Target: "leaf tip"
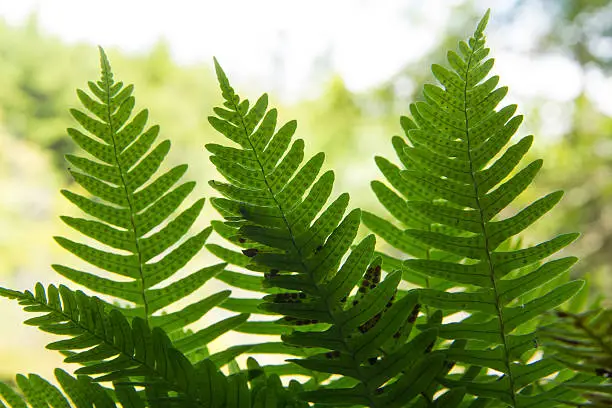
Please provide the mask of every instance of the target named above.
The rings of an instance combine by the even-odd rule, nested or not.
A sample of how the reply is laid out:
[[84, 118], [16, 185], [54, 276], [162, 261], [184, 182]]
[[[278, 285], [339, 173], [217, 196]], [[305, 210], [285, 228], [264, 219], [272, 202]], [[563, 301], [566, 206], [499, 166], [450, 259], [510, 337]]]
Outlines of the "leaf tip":
[[489, 7], [485, 13], [478, 24], [478, 25], [475, 31], [474, 36], [475, 38], [479, 38], [483, 33], [486, 28], [487, 25], [490, 17], [490, 13], [491, 9]]

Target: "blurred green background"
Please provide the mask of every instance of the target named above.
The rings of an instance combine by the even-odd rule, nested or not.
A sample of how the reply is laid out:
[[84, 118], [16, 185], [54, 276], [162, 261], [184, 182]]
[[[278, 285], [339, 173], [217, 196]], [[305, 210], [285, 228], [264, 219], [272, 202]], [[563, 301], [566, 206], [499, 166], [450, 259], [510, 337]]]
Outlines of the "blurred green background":
[[[606, 295], [612, 287], [612, 206], [608, 204], [612, 190], [612, 11], [612, 2], [596, 0], [470, 1], [339, 1], [331, 5], [325, 2], [233, 1], [223, 5], [177, 0], [169, 7], [153, 3], [110, 1], [107, 10], [95, 10], [93, 2], [62, 1], [25, 1], [18, 6], [0, 2], [0, 286], [31, 290], [35, 281], [59, 283], [49, 264], [74, 262], [52, 240], [53, 235], [69, 234], [57, 216], [76, 213], [57, 192], [72, 185], [62, 156], [75, 148], [64, 130], [73, 125], [67, 109], [77, 106], [75, 89], [98, 77], [97, 43], [107, 48], [117, 78], [136, 85], [137, 104], [150, 110], [151, 123], [161, 124], [163, 136], [172, 140], [171, 163], [189, 163], [188, 178], [198, 181], [197, 195], [210, 196], [207, 180], [217, 177], [202, 146], [219, 138], [207, 123], [207, 117], [221, 100], [211, 68], [211, 55], [217, 55], [241, 95], [252, 99], [268, 91], [283, 120], [298, 119], [298, 136], [305, 139], [309, 153], [325, 150], [328, 166], [337, 172], [337, 191], [350, 191], [354, 206], [379, 210], [368, 183], [379, 177], [373, 159], [376, 154], [394, 158], [389, 139], [400, 132], [399, 116], [408, 112], [409, 103], [420, 98], [421, 84], [431, 80], [430, 64], [443, 61], [447, 50], [469, 35], [488, 6], [493, 14], [487, 33], [502, 84], [511, 86], [507, 103], [517, 103], [526, 120], [518, 135], [536, 134], [532, 157], [543, 157], [546, 165], [532, 188], [521, 196], [523, 204], [551, 190], [564, 189], [567, 193], [561, 204], [527, 233], [527, 243], [562, 232], [579, 231], [583, 237], [569, 250], [582, 258], [572, 274], [591, 277], [593, 292]], [[60, 363], [60, 356], [44, 350], [45, 336], [21, 324], [26, 316], [15, 304], [0, 299], [0, 378], [19, 372], [37, 372], [47, 376]], [[208, 205], [201, 225], [215, 215]], [[208, 263], [210, 258], [205, 253], [197, 262]]]

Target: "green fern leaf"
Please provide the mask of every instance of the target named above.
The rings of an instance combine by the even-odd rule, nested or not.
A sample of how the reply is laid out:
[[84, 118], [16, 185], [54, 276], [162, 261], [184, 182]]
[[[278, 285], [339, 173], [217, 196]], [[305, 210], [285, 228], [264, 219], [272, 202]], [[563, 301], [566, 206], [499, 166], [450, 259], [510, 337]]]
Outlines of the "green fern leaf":
[[[208, 228], [190, 237], [185, 237], [202, 210], [204, 199], [199, 200], [177, 215], [173, 216], [187, 199], [195, 184], [191, 182], [177, 184], [186, 170], [185, 165], [174, 167], [160, 176], [156, 175], [170, 149], [170, 142], [166, 140], [155, 145], [159, 132], [159, 126], [147, 127], [148, 111], [144, 110], [134, 114], [133, 86], [116, 82], [104, 51], [100, 48], [101, 78], [98, 82], [89, 82], [89, 88], [93, 96], [81, 90], [76, 93], [86, 110], [71, 110], [72, 115], [84, 130], [69, 129], [69, 134], [91, 157], [68, 155], [67, 159], [74, 168], [70, 170], [76, 182], [92, 195], [87, 197], [66, 190], [62, 193], [73, 203], [94, 219], [61, 217], [66, 224], [100, 244], [81, 243], [58, 236], [55, 240], [67, 250], [104, 272], [80, 270], [61, 265], [53, 265], [54, 269], [63, 276], [93, 291], [129, 302], [131, 307], [116, 306], [126, 315], [140, 317], [155, 327], [160, 327], [174, 337], [181, 336], [185, 326], [198, 320], [206, 313], [230, 296], [227, 290], [196, 302], [172, 313], [165, 313], [167, 307], [192, 293], [224, 269], [225, 263], [200, 269], [171, 284], [171, 280], [200, 250], [213, 229]], [[183, 341], [191, 346], [182, 350], [189, 354], [205, 347], [201, 335]], [[222, 327], [229, 329], [236, 326], [228, 324]]]
[[[582, 282], [569, 282], [524, 303], [529, 293], [567, 271], [576, 260], [572, 257], [540, 264], [538, 263], [571, 243], [578, 235], [566, 234], [529, 248], [508, 251], [501, 245], [527, 228], [552, 208], [561, 198], [561, 191], [549, 194], [511, 217], [500, 219], [499, 214], [531, 184], [542, 164], [541, 160], [534, 161], [518, 171], [514, 171], [534, 140], [530, 135], [505, 150], [523, 118], [514, 115], [516, 105], [495, 110], [507, 92], [507, 87], [497, 87], [499, 77], [488, 77], [494, 61], [489, 58], [483, 33], [488, 17], [487, 12], [469, 42], [460, 42], [460, 53], [448, 52], [449, 68], [434, 64], [432, 71], [441, 86], [427, 84], [424, 89], [425, 101], [412, 104], [410, 110], [412, 118], [403, 117], [401, 123], [409, 143], [397, 137], [392, 141], [405, 171], [381, 158], [376, 159], [380, 169], [399, 194], [377, 182], [373, 183], [374, 190], [383, 205], [408, 229], [402, 230], [388, 222], [385, 226], [372, 214], [363, 221], [392, 245], [417, 259], [407, 259], [403, 265], [413, 274], [426, 277], [429, 288], [419, 290], [421, 303], [448, 313], [469, 312], [471, 317], [455, 323], [430, 323], [422, 327], [437, 327], [440, 338], [470, 340], [466, 349], [449, 349], [447, 357], [460, 363], [477, 365], [494, 369], [503, 374], [493, 380], [473, 381], [445, 380], [445, 386], [460, 387], [469, 393], [514, 407], [523, 406], [522, 390], [530, 384], [563, 368], [547, 358], [527, 365], [523, 357], [532, 355], [535, 335], [525, 324], [571, 298], [582, 286]], [[444, 291], [450, 287], [429, 285], [440, 278], [463, 290]], [[528, 401], [536, 401], [539, 397], [532, 395]], [[549, 398], [544, 392], [540, 398]]]
[[[379, 258], [374, 259], [374, 236], [369, 236], [360, 242], [342, 262], [356, 237], [362, 212], [354, 210], [345, 215], [349, 195], [343, 194], [326, 206], [332, 191], [334, 176], [329, 171], [320, 176], [324, 155], [319, 153], [304, 162], [304, 141], [292, 139], [297, 125], [292, 121], [276, 130], [276, 110], [267, 110], [267, 95], [262, 96], [249, 110], [250, 103], [236, 95], [223, 71], [214, 61], [224, 100], [224, 108], [215, 108], [217, 116], [209, 119], [211, 125], [236, 145], [229, 147], [214, 144], [206, 146], [213, 155], [211, 160], [228, 182], [210, 182], [225, 198], [213, 200], [213, 204], [227, 221], [214, 226], [221, 236], [244, 248], [242, 257], [233, 263], [264, 274], [263, 288], [250, 275], [240, 276], [242, 272], [224, 272], [221, 279], [240, 288], [269, 293], [259, 307], [261, 311], [286, 316], [274, 326], [272, 322], [254, 322], [245, 329], [251, 333], [267, 334], [280, 333], [284, 343], [302, 349], [319, 349], [317, 353], [293, 353], [303, 357], [291, 361], [307, 370], [353, 377], [352, 387], [332, 387], [302, 394], [306, 400], [330, 405], [404, 406], [426, 389], [443, 367], [443, 354], [423, 352], [435, 338], [435, 330], [429, 332], [429, 343], [419, 350], [413, 342], [406, 342], [414, 323], [413, 314], [419, 298], [413, 293], [397, 292], [401, 272], [392, 273], [381, 279]], [[210, 250], [229, 262], [238, 255], [218, 246], [209, 246]], [[224, 306], [236, 311], [247, 306], [247, 298], [224, 302]], [[279, 322], [293, 330], [277, 329]], [[399, 380], [391, 384], [386, 383], [397, 375]], [[359, 287], [357, 294], [352, 296], [354, 287]], [[405, 364], [394, 365], [399, 360]]]

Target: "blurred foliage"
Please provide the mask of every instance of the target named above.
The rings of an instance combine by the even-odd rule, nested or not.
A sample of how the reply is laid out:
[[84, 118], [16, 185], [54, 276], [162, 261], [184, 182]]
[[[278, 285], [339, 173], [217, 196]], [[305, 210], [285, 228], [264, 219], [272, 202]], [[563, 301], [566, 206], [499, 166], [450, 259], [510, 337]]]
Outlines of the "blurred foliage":
[[340, 141], [344, 148], [341, 153], [344, 157], [355, 154], [353, 150], [357, 144], [357, 133], [363, 113], [362, 109], [359, 105], [355, 95], [348, 89], [340, 76], [333, 76], [325, 86], [324, 91], [318, 99], [304, 103], [299, 107], [305, 110], [310, 115], [305, 125], [312, 130], [306, 132], [317, 135], [317, 147], [312, 150], [323, 151], [336, 150]]
[[39, 31], [36, 19], [32, 17], [22, 28], [12, 28], [0, 21], [0, 90], [0, 117], [8, 133], [18, 139], [31, 141], [46, 149], [56, 152], [56, 161], [68, 150], [67, 140], [64, 136], [69, 117], [66, 107], [72, 103], [74, 87], [88, 75], [95, 72], [95, 65], [91, 64], [91, 58], [86, 58], [89, 53], [88, 47], [67, 47], [57, 40], [43, 36]]
[[[612, 3], [608, 0], [539, 0], [549, 16], [551, 24], [550, 28], [540, 41], [539, 48], [546, 50], [553, 48], [565, 53], [570, 52], [574, 60], [583, 66], [596, 65], [609, 72], [612, 68], [612, 27], [610, 23], [612, 16]], [[529, 2], [520, 0], [519, 5]]]

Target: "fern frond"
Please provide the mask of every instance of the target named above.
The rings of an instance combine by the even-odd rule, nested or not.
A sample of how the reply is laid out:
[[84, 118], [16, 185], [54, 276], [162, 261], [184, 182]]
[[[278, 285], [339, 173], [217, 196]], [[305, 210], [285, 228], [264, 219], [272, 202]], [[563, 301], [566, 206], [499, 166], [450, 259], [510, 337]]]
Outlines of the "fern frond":
[[[150, 329], [143, 319], [136, 317], [131, 323], [115, 308], [106, 313], [104, 303], [94, 297], [89, 297], [80, 291], [74, 292], [62, 285], [58, 288], [52, 285], [46, 290], [38, 283], [34, 294], [28, 291], [22, 292], [0, 289], [0, 295], [18, 301], [27, 312], [36, 312], [45, 314], [26, 320], [25, 324], [36, 326], [46, 332], [70, 337], [48, 344], [46, 348], [60, 351], [67, 355], [65, 361], [69, 363], [78, 363], [84, 366], [76, 370], [76, 374], [96, 376], [94, 381], [110, 381], [129, 378], [143, 377], [138, 383], [166, 392], [173, 391], [195, 402], [200, 399], [194, 392], [190, 381], [196, 381], [194, 368], [183, 354], [172, 346], [166, 334], [159, 328]], [[198, 381], [204, 381], [204, 385], [215, 380], [207, 376]]]
[[[549, 211], [561, 198], [561, 191], [549, 194], [514, 215], [504, 219], [499, 216], [534, 179], [542, 164], [541, 160], [534, 161], [518, 171], [514, 171], [531, 144], [533, 138], [529, 135], [505, 150], [523, 118], [515, 115], [516, 105], [495, 110], [507, 92], [506, 87], [498, 87], [499, 77], [489, 75], [494, 59], [489, 59], [483, 32], [488, 19], [488, 12], [468, 42], [459, 42], [459, 53], [448, 52], [449, 68], [434, 64], [432, 70], [440, 85], [424, 85], [424, 101], [410, 105], [411, 118], [403, 117], [401, 123], [409, 143], [397, 137], [392, 141], [400, 159], [405, 167], [404, 171], [379, 157], [378, 164], [389, 181], [402, 197], [381, 183], [373, 182], [373, 187], [382, 204], [408, 229], [402, 230], [388, 223], [381, 227], [381, 221], [372, 215], [365, 217], [364, 222], [394, 245], [415, 258], [404, 261], [405, 268], [420, 279], [439, 279], [464, 290], [450, 292], [434, 287], [418, 290], [422, 304], [448, 313], [467, 312], [472, 315], [461, 322], [425, 325], [437, 328], [440, 337], [451, 340], [468, 339], [468, 348], [447, 351], [453, 361], [495, 369], [503, 374], [488, 381], [445, 380], [444, 385], [464, 388], [470, 394], [493, 399], [513, 407], [526, 406], [550, 397], [546, 392], [526, 396], [522, 390], [531, 383], [563, 369], [559, 363], [546, 359], [527, 364], [523, 355], [532, 355], [536, 336], [528, 322], [571, 298], [582, 285], [580, 281], [568, 282], [525, 302], [533, 291], [567, 271], [577, 259], [571, 257], [539, 264], [575, 240], [578, 234], [566, 234], [526, 249], [507, 250], [503, 245]], [[439, 251], [439, 255], [433, 255], [429, 248]]]
[[[343, 194], [324, 208], [331, 194], [334, 176], [331, 170], [318, 177], [324, 158], [321, 152], [304, 163], [304, 141], [292, 139], [297, 126], [294, 120], [277, 129], [277, 111], [268, 109], [267, 95], [263, 95], [250, 109], [248, 101], [236, 95], [225, 74], [215, 60], [215, 65], [224, 100], [224, 108], [215, 108], [216, 117], [209, 118], [211, 125], [235, 144], [230, 147], [214, 144], [207, 145], [212, 161], [227, 181], [210, 184], [226, 197], [213, 199], [213, 204], [227, 221], [217, 229], [222, 236], [244, 248], [243, 254], [252, 259], [247, 263], [235, 253], [240, 265], [264, 273], [264, 287], [284, 290], [267, 295], [259, 308], [265, 311], [286, 316], [278, 322], [293, 328], [289, 334], [282, 334], [283, 341], [288, 345], [325, 350], [310, 356], [290, 361], [309, 370], [353, 378], [342, 386], [303, 392], [302, 397], [309, 401], [332, 406], [354, 405], [403, 407], [426, 389], [444, 365], [444, 355], [427, 350], [436, 337], [435, 329], [407, 341], [416, 317], [413, 311], [418, 308], [418, 298], [415, 293], [396, 292], [402, 274], [396, 271], [382, 278], [379, 258], [373, 259], [375, 240], [372, 235], [363, 239], [342, 263], [356, 236], [361, 214], [357, 209], [344, 216], [348, 203], [348, 194]], [[253, 279], [234, 274], [233, 282], [244, 285]], [[213, 246], [215, 251], [230, 260], [229, 252]], [[308, 329], [315, 324], [324, 326], [319, 330]], [[264, 324], [259, 329], [268, 330], [270, 324]]]
[[[194, 365], [169, 339], [165, 332], [157, 326], [151, 330], [143, 318], [135, 317], [131, 323], [115, 308], [105, 311], [105, 303], [94, 297], [89, 297], [80, 291], [74, 292], [64, 286], [57, 288], [51, 284], [46, 291], [38, 283], [34, 294], [28, 291], [22, 292], [0, 288], [0, 295], [18, 301], [27, 312], [43, 313], [43, 315], [26, 320], [26, 324], [36, 326], [46, 332], [70, 338], [48, 344], [47, 348], [60, 351], [67, 356], [64, 361], [83, 365], [75, 373], [80, 375], [95, 376], [94, 381], [113, 381], [118, 400], [127, 407], [139, 400], [132, 386], [145, 387], [146, 397], [151, 406], [159, 406], [160, 401], [187, 407], [241, 407], [257, 407], [258, 387], [249, 387], [249, 379], [242, 373], [226, 377], [209, 358]], [[98, 393], [96, 398], [104, 399], [99, 394], [99, 387], [89, 385], [89, 378], [74, 380], [63, 374], [58, 379], [68, 394], [76, 393], [78, 398], [89, 398], [80, 391], [87, 385], [86, 393]], [[283, 388], [277, 376], [271, 375], [267, 381], [274, 386], [265, 394], [270, 398], [295, 398], [299, 390], [292, 393]], [[26, 397], [37, 399], [43, 384], [32, 388], [24, 382], [26, 389], [32, 391], [32, 396], [24, 389]], [[1, 395], [12, 396], [5, 386], [0, 389]], [[110, 406], [105, 399], [98, 406]], [[59, 398], [53, 390], [52, 398]]]
[[[101, 78], [98, 82], [88, 82], [91, 95], [81, 90], [77, 92], [85, 111], [72, 109], [71, 114], [84, 130], [68, 129], [70, 136], [90, 157], [67, 155], [67, 159], [74, 168], [70, 170], [76, 182], [92, 196], [86, 197], [67, 190], [62, 191], [63, 195], [93, 219], [61, 217], [66, 224], [100, 244], [95, 246], [56, 236], [56, 241], [67, 250], [103, 272], [79, 270], [62, 265], [53, 265], [54, 269], [63, 276], [93, 291], [129, 302], [131, 307], [118, 307], [127, 316], [139, 316], [154, 327], [159, 327], [175, 337], [185, 326], [198, 320], [211, 309], [229, 297], [229, 291], [220, 292], [171, 313], [165, 313], [168, 306], [194, 292], [210, 279], [223, 270], [225, 263], [203, 268], [171, 283], [171, 279], [199, 252], [213, 229], [208, 228], [190, 237], [186, 237], [205, 203], [202, 198], [185, 210], [174, 215], [196, 185], [192, 182], [177, 184], [187, 169], [186, 165], [176, 166], [160, 176], [155, 176], [170, 148], [170, 142], [166, 140], [156, 144], [160, 126], [147, 126], [148, 113], [146, 109], [134, 114], [135, 99], [132, 86], [115, 81], [106, 54], [100, 48]], [[178, 344], [185, 353], [195, 352], [205, 346], [204, 338], [211, 339], [210, 333], [199, 332]], [[236, 324], [225, 325], [228, 331], [248, 316], [240, 316], [231, 321]]]

